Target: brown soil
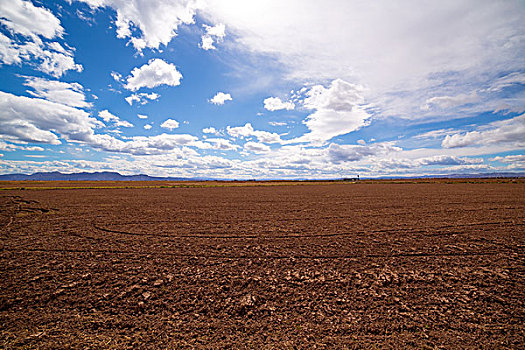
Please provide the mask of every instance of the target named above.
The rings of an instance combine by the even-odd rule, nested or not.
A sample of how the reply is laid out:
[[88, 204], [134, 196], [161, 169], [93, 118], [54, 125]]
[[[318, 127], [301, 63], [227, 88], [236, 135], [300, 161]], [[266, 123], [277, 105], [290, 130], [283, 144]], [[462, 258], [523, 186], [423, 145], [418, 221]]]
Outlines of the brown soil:
[[256, 186], [173, 188], [13, 190], [0, 191], [0, 348], [54, 349], [143, 348], [291, 348], [525, 348], [525, 182], [439, 183], [362, 184], [334, 184], [291, 186]]

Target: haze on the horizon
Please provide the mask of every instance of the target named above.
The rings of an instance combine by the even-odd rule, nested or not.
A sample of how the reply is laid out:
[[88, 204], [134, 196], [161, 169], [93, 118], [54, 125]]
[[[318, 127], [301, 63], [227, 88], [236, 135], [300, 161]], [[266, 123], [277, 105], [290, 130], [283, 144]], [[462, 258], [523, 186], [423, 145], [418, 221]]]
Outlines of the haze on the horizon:
[[96, 0], [0, 0], [0, 173], [108, 171], [157, 176], [226, 178], [328, 178], [354, 176], [412, 175], [525, 171], [525, 2], [517, 0], [499, 1], [360, 1]]

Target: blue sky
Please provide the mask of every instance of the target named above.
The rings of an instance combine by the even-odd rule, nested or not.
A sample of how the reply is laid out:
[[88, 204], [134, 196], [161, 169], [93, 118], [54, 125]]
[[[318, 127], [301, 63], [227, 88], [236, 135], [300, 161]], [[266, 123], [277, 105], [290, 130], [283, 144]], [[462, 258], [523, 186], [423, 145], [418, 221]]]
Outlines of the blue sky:
[[521, 1], [342, 1], [118, 0], [0, 0], [0, 173], [31, 173], [39, 171], [116, 171], [125, 174], [232, 179], [255, 178], [334, 178], [351, 176], [418, 175], [525, 171], [525, 3]]

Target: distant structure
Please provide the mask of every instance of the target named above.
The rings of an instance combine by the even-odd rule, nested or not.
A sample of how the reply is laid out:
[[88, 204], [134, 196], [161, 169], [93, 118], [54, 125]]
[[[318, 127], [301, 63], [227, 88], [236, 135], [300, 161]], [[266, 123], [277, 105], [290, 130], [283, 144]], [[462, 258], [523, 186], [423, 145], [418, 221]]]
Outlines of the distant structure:
[[351, 178], [343, 178], [343, 181], [353, 182], [361, 180], [360, 179], [358, 174], [357, 177]]

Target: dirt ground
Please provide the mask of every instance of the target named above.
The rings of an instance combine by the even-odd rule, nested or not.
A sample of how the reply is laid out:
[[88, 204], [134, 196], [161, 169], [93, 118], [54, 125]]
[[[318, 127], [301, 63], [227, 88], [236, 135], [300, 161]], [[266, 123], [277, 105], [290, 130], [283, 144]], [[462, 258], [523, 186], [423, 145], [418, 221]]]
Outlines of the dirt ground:
[[193, 348], [302, 349], [325, 348], [512, 349], [525, 348], [525, 181], [482, 183], [355, 183], [177, 188], [52, 189], [0, 190], [0, 348], [53, 349], [152, 349]]

